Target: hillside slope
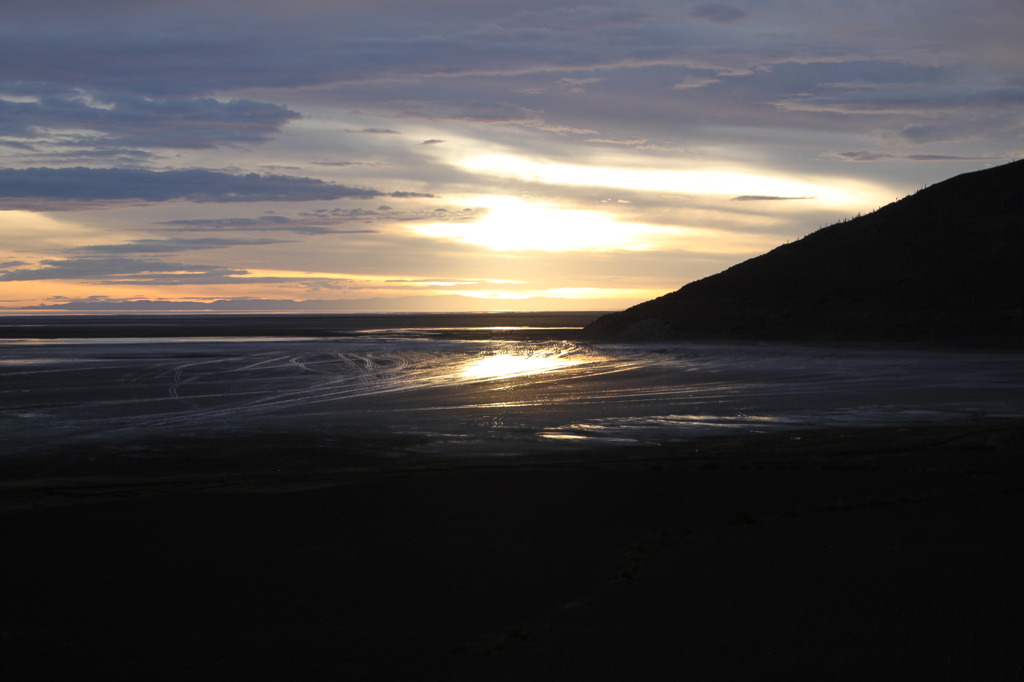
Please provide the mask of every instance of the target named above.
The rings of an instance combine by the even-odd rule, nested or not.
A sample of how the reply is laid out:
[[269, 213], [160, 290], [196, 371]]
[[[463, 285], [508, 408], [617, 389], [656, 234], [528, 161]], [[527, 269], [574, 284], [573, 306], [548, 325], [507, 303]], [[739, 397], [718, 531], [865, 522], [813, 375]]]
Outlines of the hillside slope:
[[666, 295], [594, 321], [583, 330], [588, 338], [611, 340], [647, 340], [701, 338], [1016, 343], [1024, 342], [1024, 160], [962, 175], [931, 186], [869, 214], [825, 228]]

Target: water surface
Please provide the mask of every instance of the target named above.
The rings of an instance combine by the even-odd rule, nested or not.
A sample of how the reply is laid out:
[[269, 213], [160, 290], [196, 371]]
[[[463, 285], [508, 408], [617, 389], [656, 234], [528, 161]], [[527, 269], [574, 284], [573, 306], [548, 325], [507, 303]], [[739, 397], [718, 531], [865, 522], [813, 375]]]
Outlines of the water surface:
[[[74, 443], [112, 444], [169, 436], [283, 433], [396, 441], [389, 454], [407, 457], [434, 455], [509, 455], [625, 443], [664, 443], [714, 434], [818, 427], [935, 423], [1024, 415], [1024, 364], [1017, 352], [770, 343], [589, 344], [576, 339], [579, 317], [533, 319], [479, 316], [453, 324], [442, 314], [410, 325], [408, 316], [342, 316], [345, 324], [298, 336], [281, 333], [280, 317], [264, 329], [248, 323], [243, 336], [231, 333], [237, 322], [204, 327], [203, 336], [121, 336], [125, 327], [109, 327], [110, 336], [18, 337], [10, 329], [0, 343], [0, 425], [9, 453], [44, 454]], [[180, 333], [184, 326], [166, 323], [166, 334]]]

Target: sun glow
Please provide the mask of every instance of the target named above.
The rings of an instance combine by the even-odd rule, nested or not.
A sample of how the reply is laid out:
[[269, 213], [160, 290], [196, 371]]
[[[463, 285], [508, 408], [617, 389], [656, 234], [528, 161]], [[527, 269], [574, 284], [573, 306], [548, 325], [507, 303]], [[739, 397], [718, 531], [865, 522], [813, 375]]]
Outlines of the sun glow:
[[445, 238], [501, 251], [539, 250], [556, 252], [571, 251], [614, 251], [618, 250], [643, 251], [655, 249], [672, 232], [672, 228], [615, 221], [613, 217], [600, 211], [562, 208], [506, 196], [479, 196], [467, 201], [466, 206], [488, 208], [488, 213], [475, 222], [444, 222], [410, 226], [412, 230], [421, 235], [437, 238]]
[[759, 253], [778, 244], [778, 237], [693, 227], [674, 227], [619, 221], [613, 215], [595, 210], [563, 208], [506, 196], [478, 196], [463, 201], [466, 206], [488, 208], [488, 214], [473, 222], [443, 222], [408, 226], [415, 233], [432, 238], [447, 239], [500, 251], [547, 251], [551, 252], [584, 251], [608, 252], [615, 251], [646, 251], [670, 249], [704, 253], [734, 254]]

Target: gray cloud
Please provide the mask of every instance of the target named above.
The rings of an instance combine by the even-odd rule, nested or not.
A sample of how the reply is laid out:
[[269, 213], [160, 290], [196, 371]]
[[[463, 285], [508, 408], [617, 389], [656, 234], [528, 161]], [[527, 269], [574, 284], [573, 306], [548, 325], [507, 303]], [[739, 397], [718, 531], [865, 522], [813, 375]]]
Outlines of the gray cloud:
[[27, 143], [8, 140], [0, 140], [0, 147], [5, 147], [21, 151], [30, 152], [35, 152], [37, 148]]
[[63, 207], [87, 207], [91, 204], [124, 201], [158, 202], [176, 200], [196, 202], [236, 202], [329, 200], [346, 198], [363, 199], [386, 196], [402, 198], [431, 196], [425, 194], [409, 192], [386, 193], [371, 189], [349, 187], [325, 182], [317, 179], [278, 175], [237, 175], [198, 169], [191, 170], [157, 171], [133, 169], [73, 167], [58, 168], [0, 169], [0, 208], [44, 207], [48, 210], [59, 210]]
[[543, 116], [537, 111], [511, 103], [501, 102], [479, 102], [431, 102], [409, 103], [409, 107], [401, 114], [406, 117], [479, 123], [502, 123], [535, 124], [543, 122]]
[[[436, 30], [427, 32], [421, 24], [414, 32], [391, 20], [376, 33], [359, 27], [347, 35], [345, 29], [352, 21], [323, 21], [319, 26], [301, 25], [263, 14], [232, 21], [232, 25], [197, 25], [168, 17], [157, 30], [126, 13], [126, 21], [145, 34], [125, 32], [128, 38], [106, 31], [100, 40], [91, 21], [48, 25], [44, 39], [36, 32], [0, 29], [0, 80], [76, 88], [85, 82], [104, 92], [164, 97], [186, 97], [251, 87], [292, 87], [420, 77], [547, 72], [555, 68], [570, 70], [611, 64], [636, 63], [652, 58], [664, 59], [665, 49], [651, 50], [652, 41], [638, 41], [638, 37], [649, 32], [650, 13], [588, 6], [511, 12], [498, 6], [488, 10], [496, 20], [474, 21], [471, 12], [464, 17], [436, 11]], [[416, 16], [419, 25], [431, 17]]]
[[42, 260], [38, 267], [9, 269], [0, 273], [0, 281], [68, 280], [113, 286], [124, 285], [156, 285], [171, 286], [205, 284], [279, 284], [321, 289], [344, 288], [346, 284], [344, 280], [294, 277], [248, 277], [249, 270], [215, 265], [191, 264], [110, 255], [106, 256], [87, 256]]
[[943, 130], [940, 126], [924, 124], [910, 124], [901, 129], [897, 134], [902, 139], [913, 144], [920, 144], [939, 139], [944, 139], [945, 135]]
[[366, 134], [375, 134], [396, 135], [401, 133], [392, 129], [382, 128], [365, 128], [360, 130], [350, 129], [346, 129], [343, 131], [347, 133]]
[[734, 23], [747, 16], [747, 12], [732, 6], [720, 3], [711, 2], [707, 3], [701, 3], [693, 6], [689, 12], [690, 16], [709, 20], [718, 23]]
[[[138, 149], [123, 148], [115, 146], [94, 148], [70, 147], [59, 142], [45, 141], [36, 141], [35, 146], [30, 148], [32, 153], [22, 154], [20, 158], [34, 164], [58, 163], [62, 165], [73, 164], [101, 164], [105, 166], [113, 166], [135, 168], [144, 167], [160, 159], [158, 155]], [[90, 144], [101, 145], [106, 143], [94, 137]]]
[[[101, 48], [90, 29], [90, 18], [51, 27], [44, 43], [29, 32], [12, 33], [0, 46], [0, 78], [47, 85], [50, 91], [90, 84], [95, 91], [178, 98], [253, 87], [276, 88], [340, 84], [335, 101], [390, 115], [406, 114], [438, 121], [511, 122], [551, 132], [599, 128], [600, 137], [623, 136], [609, 127], [622, 124], [621, 111], [631, 108], [638, 125], [674, 125], [675, 132], [697, 136], [705, 132], [689, 128], [694, 122], [718, 120], [731, 125], [767, 120], [763, 102], [777, 102], [789, 113], [847, 106], [845, 95], [858, 89], [847, 87], [822, 93], [827, 84], [856, 83], [864, 70], [874, 80], [885, 68], [900, 74], [902, 64], [950, 62], [935, 55], [935, 43], [914, 42], [918, 36], [959, 26], [962, 21], [954, 3], [941, 3], [931, 12], [910, 14], [853, 3], [826, 7], [811, 16], [780, 2], [744, 22], [741, 4], [698, 3], [679, 19], [675, 6], [651, 0], [640, 9], [625, 10], [591, 5], [566, 7], [493, 2], [471, 11], [464, 5], [415, 13], [416, 23], [387, 20], [367, 5], [352, 22], [331, 22], [329, 4], [316, 5], [300, 32], [287, 18], [262, 12], [251, 14], [231, 26], [192, 24], [169, 16], [144, 40], [115, 39]], [[598, 77], [609, 94], [596, 108], [591, 97], [548, 97], [544, 104], [527, 106], [509, 93], [557, 91], [556, 82], [591, 82]], [[841, 77], [824, 78], [812, 68], [773, 79], [769, 71], [787, 61], [796, 65], [860, 63]], [[889, 22], [868, 33], [850, 29], [850, 16], [867, 26], [882, 20]], [[632, 85], [607, 80], [615, 71], [628, 71]], [[751, 79], [722, 86], [722, 76], [757, 75]], [[715, 90], [715, 98], [690, 98], [696, 91]], [[732, 24], [719, 26], [691, 21], [689, 16]], [[936, 94], [936, 84], [923, 81], [922, 94]], [[888, 55], [885, 65], [870, 67], [877, 55]], [[332, 101], [325, 90], [314, 95], [323, 104]], [[83, 68], [96, 63], [112, 62], [109, 69]], [[897, 41], [897, 34], [910, 26], [910, 37]], [[664, 131], [643, 131], [644, 136], [665, 137]], [[721, 31], [730, 31], [731, 40], [723, 46]], [[820, 116], [819, 125], [839, 128]], [[945, 90], [954, 97], [963, 90], [955, 87]], [[798, 128], [807, 120], [789, 116]], [[519, 84], [501, 79], [533, 79]], [[231, 2], [212, 3], [227, 9]]]
[[837, 94], [804, 95], [778, 102], [778, 106], [784, 110], [848, 114], [916, 114], [934, 116], [940, 113], [984, 109], [992, 107], [1014, 107], [1024, 104], [1024, 87], [979, 88], [966, 85], [955, 88], [936, 88], [934, 84], [906, 83], [896, 87], [865, 87], [861, 83], [843, 84], [843, 91]]
[[395, 198], [434, 198], [434, 195], [430, 194], [412, 192], [402, 191], [394, 191], [382, 196], [387, 196]]
[[94, 245], [78, 247], [71, 251], [78, 253], [116, 255], [121, 254], [154, 254], [225, 248], [239, 246], [270, 245], [268, 244], [289, 243], [284, 240], [234, 238], [236, 239], [213, 238], [174, 238], [170, 239], [142, 239], [120, 244]]
[[162, 274], [175, 273], [175, 277], [215, 277], [220, 278], [247, 274], [246, 270], [229, 268], [221, 266], [172, 263], [153, 260], [117, 257], [81, 257], [64, 259], [49, 259], [41, 261], [40, 267], [10, 269], [0, 274], [0, 281], [63, 280], [96, 280], [123, 283], [126, 277], [136, 278], [143, 274], [148, 281], [156, 281]]
[[810, 196], [777, 196], [755, 195], [742, 195], [731, 198], [732, 201], [757, 201], [806, 200], [813, 199], [816, 197]]
[[229, 218], [207, 219], [184, 219], [158, 222], [154, 224], [187, 228], [240, 229], [247, 229], [257, 226], [286, 230], [292, 226], [294, 221], [286, 217], [273, 215], [275, 216], [262, 216], [258, 218]]
[[341, 230], [326, 225], [340, 224], [352, 222], [367, 222], [382, 215], [378, 213], [353, 209], [340, 216], [334, 215], [326, 218], [316, 215], [298, 220], [281, 216], [264, 216], [256, 218], [184, 219], [154, 223], [172, 231], [195, 232], [223, 232], [240, 231], [248, 233], [263, 232], [289, 232], [311, 236], [327, 234], [363, 234], [376, 233], [378, 230], [368, 229]]
[[331, 167], [340, 167], [363, 166], [374, 166], [381, 165], [371, 162], [343, 161], [311, 161], [310, 164]]
[[286, 299], [263, 299], [247, 297], [237, 297], [226, 299], [218, 299], [210, 302], [137, 299], [116, 299], [103, 296], [91, 296], [86, 298], [70, 299], [55, 297], [53, 303], [45, 303], [34, 306], [28, 306], [27, 309], [46, 310], [65, 310], [89, 312], [126, 311], [180, 312], [199, 311], [255, 311], [259, 312], [280, 311], [297, 311], [314, 310], [327, 311], [341, 309], [347, 301], [336, 302], [332, 301], [297, 301]]
[[923, 162], [938, 161], [992, 161], [992, 157], [977, 156], [975, 157], [948, 155], [926, 154], [899, 155], [887, 153], [867, 151], [836, 152], [829, 152], [826, 156], [846, 161], [865, 162], [884, 160], [902, 160]]
[[630, 138], [590, 138], [584, 141], [588, 143], [617, 145], [634, 146], [638, 146], [647, 144], [648, 140], [644, 138], [628, 137]]
[[[262, 142], [278, 132], [285, 123], [301, 116], [297, 113], [279, 105], [240, 99], [223, 102], [210, 98], [178, 99], [154, 99], [121, 94], [117, 95], [73, 91], [59, 95], [50, 94], [33, 101], [13, 101], [0, 99], [0, 135], [32, 139], [44, 139], [64, 131], [89, 131], [103, 135], [102, 139], [76, 133], [62, 136], [59, 141], [65, 145], [82, 146], [109, 145], [156, 148], [210, 148], [226, 144]], [[5, 90], [0, 86], [0, 97]]]
[[[271, 299], [239, 296], [206, 301], [184, 301], [160, 299], [127, 299], [102, 296], [92, 296], [83, 298], [53, 297], [53, 302], [24, 307], [20, 309], [52, 311], [111, 312], [125, 311], [143, 312], [318, 312], [364, 311], [368, 309], [392, 311], [405, 311], [422, 309], [424, 302], [422, 298], [413, 296], [318, 299], [297, 300], [286, 298]], [[436, 312], [440, 309], [454, 312], [463, 311], [472, 306], [481, 307], [480, 299], [471, 299], [455, 294], [434, 297], [430, 298], [431, 312]], [[400, 292], [410, 288], [393, 287]]]

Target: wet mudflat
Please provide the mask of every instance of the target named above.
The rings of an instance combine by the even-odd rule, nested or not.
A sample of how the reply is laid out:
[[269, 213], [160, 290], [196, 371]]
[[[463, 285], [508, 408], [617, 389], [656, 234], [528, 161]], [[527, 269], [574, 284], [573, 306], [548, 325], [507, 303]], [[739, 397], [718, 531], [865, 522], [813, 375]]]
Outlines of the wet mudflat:
[[[1024, 517], [1023, 427], [1002, 422], [997, 426], [823, 431], [703, 440], [683, 446], [632, 448], [551, 458], [286, 471], [296, 453], [281, 442], [246, 441], [251, 454], [269, 466], [240, 475], [182, 451], [182, 478], [169, 477], [165, 459], [147, 473], [138, 460], [130, 480], [121, 471], [22, 484], [18, 505], [2, 512], [6, 564], [4, 646], [8, 680], [66, 679], [86, 671], [110, 679], [222, 679], [228, 676], [318, 679], [622, 679], [790, 679], [812, 675], [839, 680], [1016, 680], [1020, 677], [1024, 560], [1016, 547]], [[273, 476], [274, 459], [285, 471]]]

